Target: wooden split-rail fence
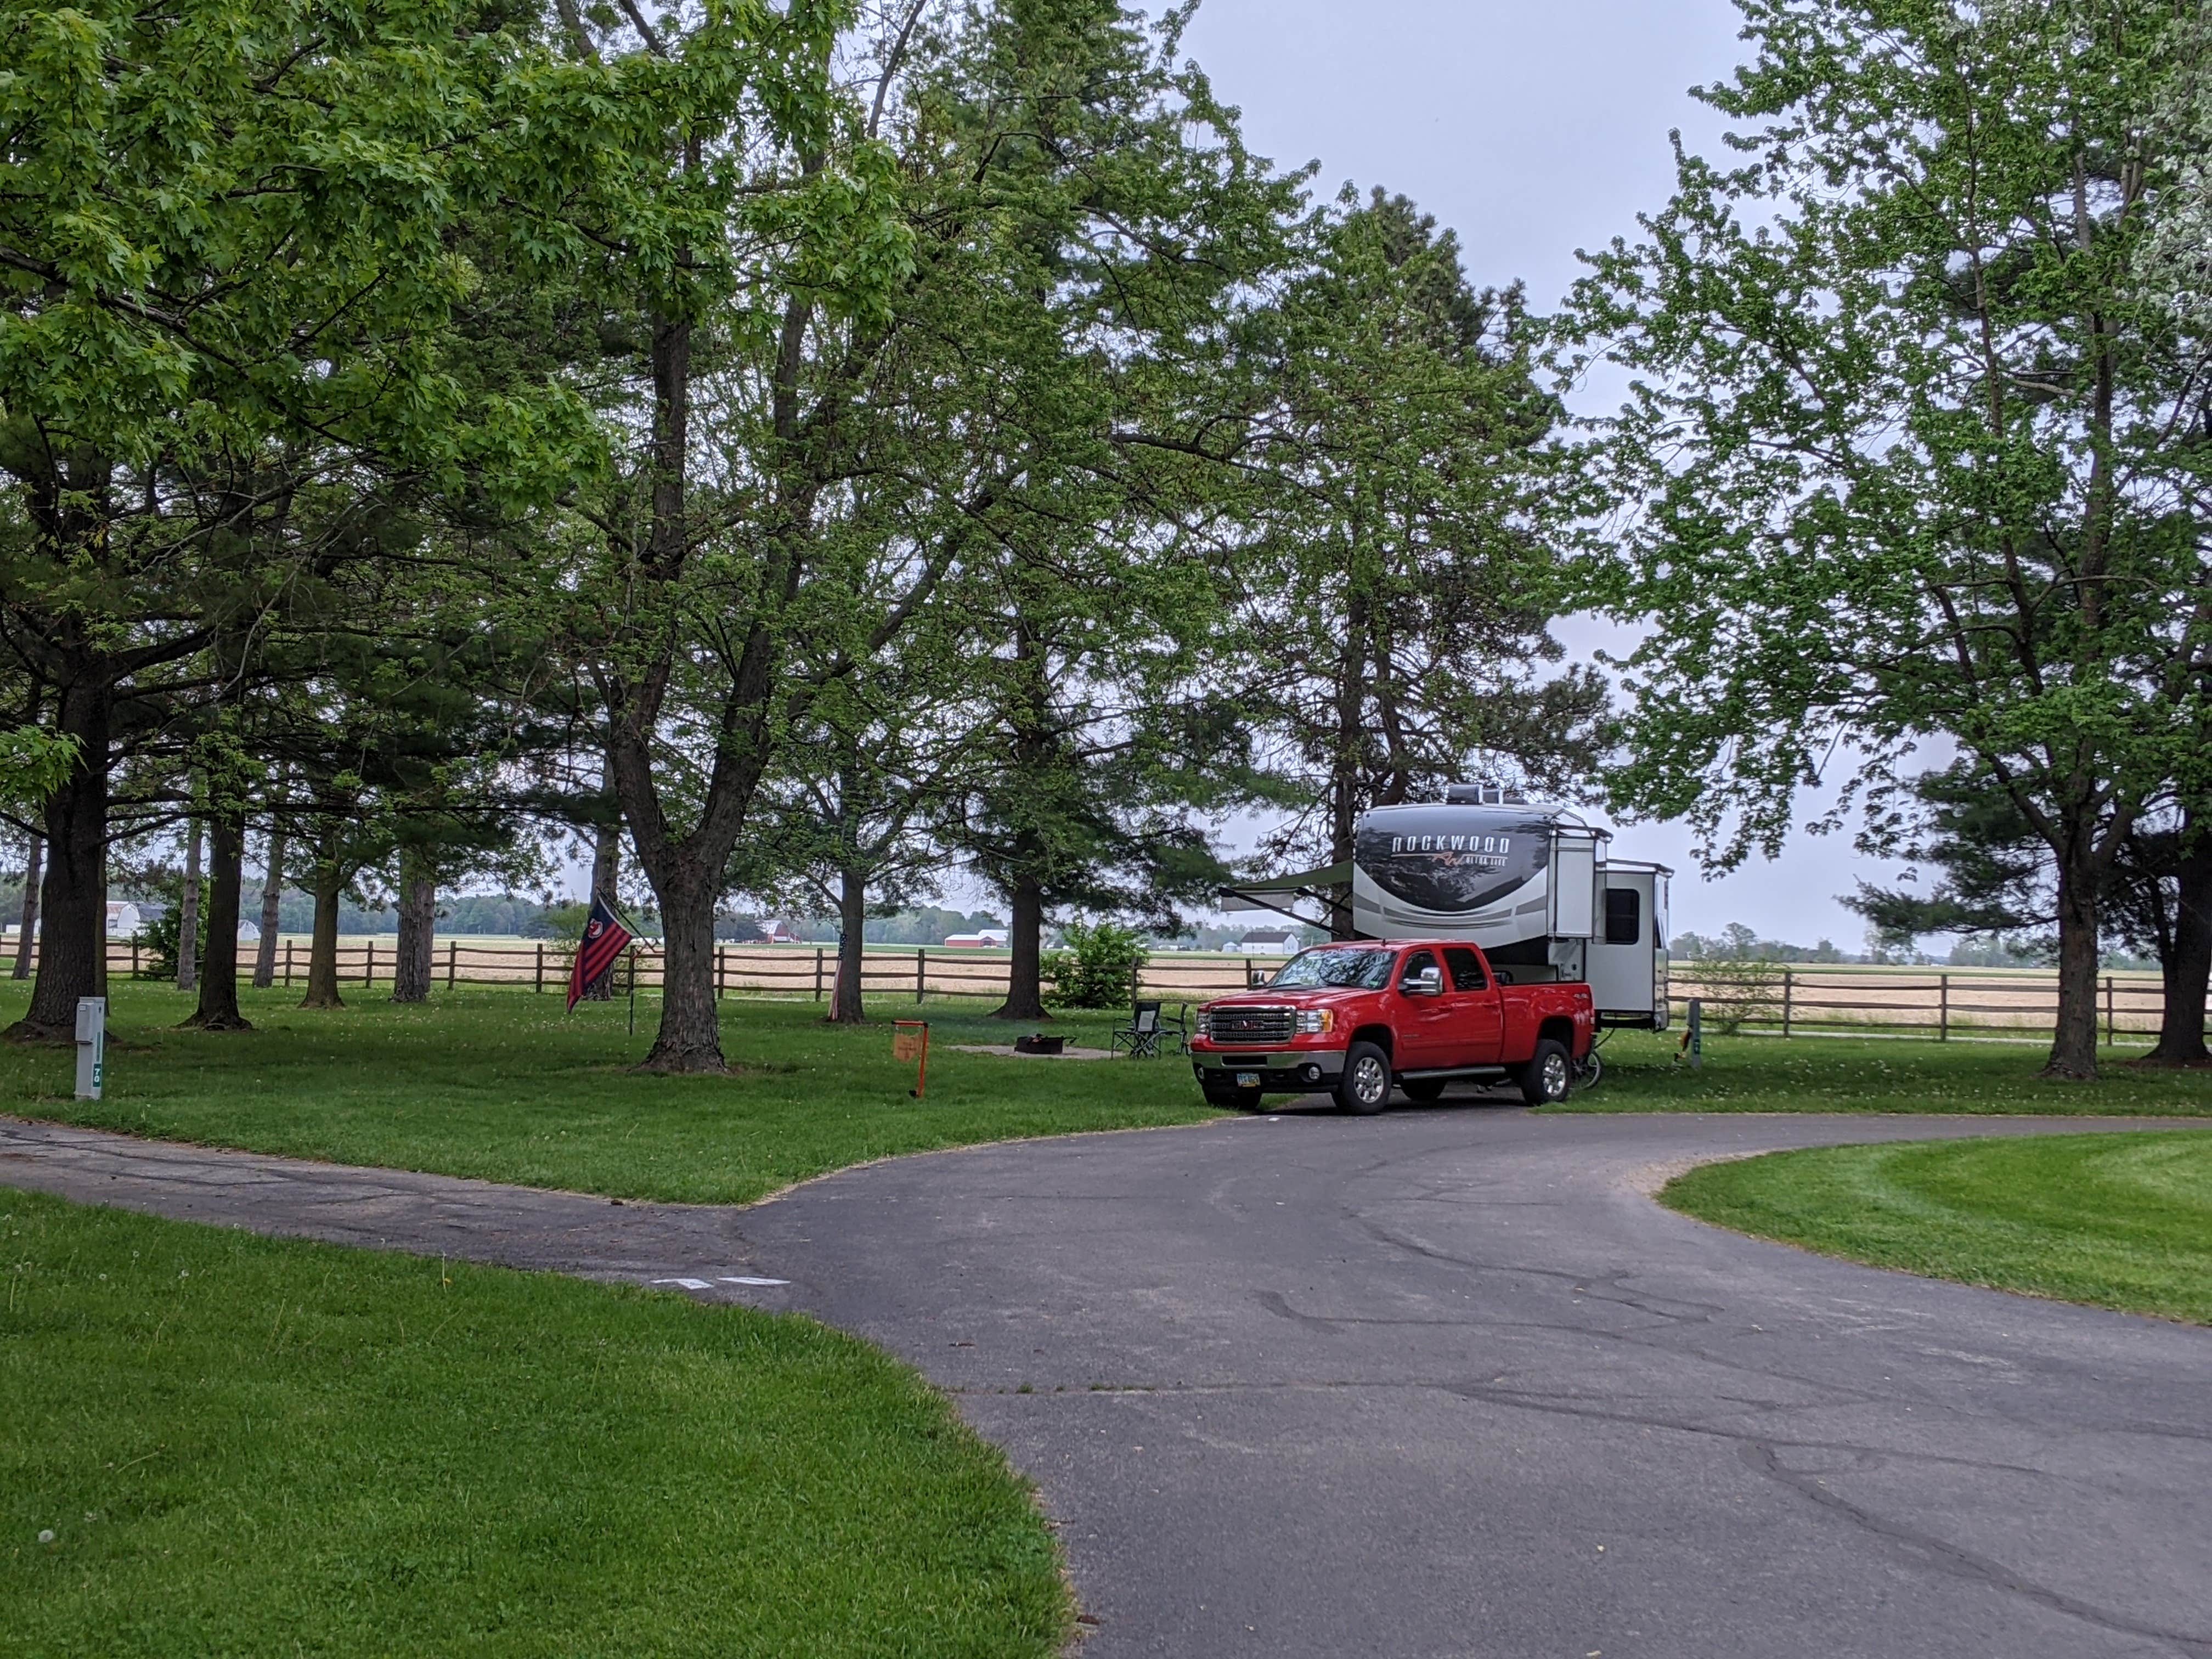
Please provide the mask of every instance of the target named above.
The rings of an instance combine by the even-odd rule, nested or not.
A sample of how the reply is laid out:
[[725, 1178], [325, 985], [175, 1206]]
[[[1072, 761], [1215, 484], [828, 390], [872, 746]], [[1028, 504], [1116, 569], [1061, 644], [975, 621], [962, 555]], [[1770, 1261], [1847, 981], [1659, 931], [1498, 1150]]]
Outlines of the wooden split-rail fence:
[[[2051, 1030], [2057, 1005], [2054, 975], [2039, 970], [1777, 966], [1747, 971], [1741, 966], [1674, 963], [1670, 969], [1670, 996], [1678, 1020], [1690, 997], [1704, 1000], [1708, 1019], [1788, 1036], [1878, 1030], [1932, 1036], [2037, 1036]], [[864, 956], [863, 991], [870, 1000], [1001, 999], [1006, 992], [1008, 967], [1006, 953], [947, 947], [872, 947]], [[567, 985], [570, 951], [561, 941], [480, 943], [451, 937], [435, 941], [433, 981], [446, 986], [495, 985], [558, 994]], [[833, 994], [838, 962], [833, 947], [727, 945], [716, 948], [713, 964], [717, 994], [822, 1000]], [[1282, 958], [1159, 951], [1148, 958], [1141, 975], [1144, 995], [1194, 1003], [1265, 981]], [[2159, 1029], [2163, 1000], [2156, 975], [2108, 972], [2099, 978], [2099, 1020], [2107, 1041], [2145, 1036]], [[366, 988], [391, 982], [397, 963], [396, 941], [387, 936], [345, 936], [337, 951], [340, 985]], [[662, 974], [658, 947], [641, 942], [617, 969], [617, 990], [658, 991]], [[306, 939], [286, 937], [276, 946], [276, 978], [281, 986], [303, 985], [309, 956]], [[143, 959], [137, 944], [117, 940], [107, 946], [111, 975], [134, 974]], [[251, 972], [253, 946], [241, 946], [241, 970]]]

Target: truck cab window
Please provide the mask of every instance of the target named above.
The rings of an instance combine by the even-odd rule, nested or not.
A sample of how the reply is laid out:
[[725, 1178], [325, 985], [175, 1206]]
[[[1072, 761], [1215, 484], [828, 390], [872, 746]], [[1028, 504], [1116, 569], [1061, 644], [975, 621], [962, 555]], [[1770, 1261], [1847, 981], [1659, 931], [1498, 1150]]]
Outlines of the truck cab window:
[[1635, 945], [1641, 938], [1641, 893], [1634, 888], [1610, 888], [1605, 893], [1605, 942], [1609, 945]]
[[1478, 956], [1473, 950], [1466, 947], [1447, 947], [1444, 955], [1449, 981], [1453, 989], [1459, 992], [1481, 991], [1489, 988]]
[[1425, 950], [1413, 952], [1406, 958], [1401, 972], [1400, 981], [1401, 989], [1426, 970], [1435, 969], [1437, 966], [1435, 957], [1430, 951]]

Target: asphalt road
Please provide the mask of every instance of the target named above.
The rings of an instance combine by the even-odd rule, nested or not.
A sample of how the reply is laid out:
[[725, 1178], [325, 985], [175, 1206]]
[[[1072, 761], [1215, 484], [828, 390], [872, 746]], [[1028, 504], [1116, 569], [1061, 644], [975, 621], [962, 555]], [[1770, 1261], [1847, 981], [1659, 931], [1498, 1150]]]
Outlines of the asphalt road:
[[1516, 1109], [1449, 1105], [1359, 1121], [1304, 1111], [1197, 1127], [1007, 1145], [848, 1170], [749, 1210], [650, 1205], [213, 1152], [0, 1120], [0, 1182], [281, 1232], [545, 1267], [812, 1312], [912, 1358], [1036, 1480], [1066, 1545], [1088, 1630], [1081, 1659], [1327, 1656], [1729, 1659], [1735, 1656], [2212, 1656], [2212, 1332], [1883, 1273], [1729, 1235], [1663, 1212], [1644, 1195], [1666, 1170], [1717, 1155], [1850, 1140], [2136, 1127], [2111, 1121], [1711, 1116], [1538, 1117]]
[[2085, 1127], [1942, 1118], [1567, 1116], [1461, 1106], [1358, 1119], [1296, 1113], [1200, 1129], [1093, 1137], [902, 1160], [816, 1182], [753, 1212], [746, 1235], [803, 1306], [914, 1359], [1038, 1481], [1065, 1539], [1091, 1634], [1082, 1659], [1492, 1656], [1674, 1659], [2212, 1654], [2212, 1332], [1872, 1271], [1716, 1231], [1658, 1208], [1644, 1193], [1656, 1164], [1820, 1142]]

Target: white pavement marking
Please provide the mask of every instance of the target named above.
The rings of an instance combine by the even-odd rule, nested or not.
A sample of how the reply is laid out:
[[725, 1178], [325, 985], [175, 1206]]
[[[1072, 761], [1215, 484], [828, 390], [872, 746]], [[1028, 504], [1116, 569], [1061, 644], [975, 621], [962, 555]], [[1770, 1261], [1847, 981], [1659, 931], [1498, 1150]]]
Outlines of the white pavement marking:
[[776, 1278], [752, 1276], [720, 1276], [720, 1283], [752, 1286], [786, 1286], [789, 1281]]
[[650, 1283], [656, 1285], [674, 1285], [690, 1291], [703, 1291], [712, 1288], [708, 1281], [687, 1277], [653, 1279]]

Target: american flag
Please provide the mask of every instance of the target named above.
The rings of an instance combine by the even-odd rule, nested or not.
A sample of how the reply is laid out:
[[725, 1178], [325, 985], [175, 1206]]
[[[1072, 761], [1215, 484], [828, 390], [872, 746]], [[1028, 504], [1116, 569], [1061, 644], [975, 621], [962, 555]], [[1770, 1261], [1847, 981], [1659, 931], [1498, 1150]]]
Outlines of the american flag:
[[567, 1008], [571, 1012], [590, 986], [612, 969], [613, 964], [635, 936], [623, 925], [603, 899], [594, 898], [574, 961], [568, 993]]

